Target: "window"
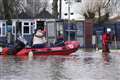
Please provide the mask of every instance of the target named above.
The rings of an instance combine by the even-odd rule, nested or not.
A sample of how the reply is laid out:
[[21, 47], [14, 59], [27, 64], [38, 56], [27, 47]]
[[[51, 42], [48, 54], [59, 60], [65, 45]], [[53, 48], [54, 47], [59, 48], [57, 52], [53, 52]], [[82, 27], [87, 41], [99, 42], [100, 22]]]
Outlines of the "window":
[[2, 35], [6, 36], [4, 35], [6, 35], [6, 30], [4, 25], [2, 28]]
[[61, 35], [59, 34], [63, 35], [63, 23], [61, 22], [57, 22], [57, 36]]
[[44, 21], [37, 21], [37, 29], [40, 29], [38, 28], [43, 29], [44, 29]]
[[22, 35], [30, 35], [31, 33], [31, 22], [27, 21], [26, 21], [22, 23]]
[[22, 33], [29, 34], [29, 26], [24, 26], [24, 32]]
[[30, 35], [32, 31], [31, 32], [32, 27], [31, 29], [32, 26], [32, 23], [30, 21], [26, 21], [22, 23], [22, 35]]
[[25, 22], [24, 25], [29, 25], [29, 23], [27, 22]]
[[0, 34], [1, 36], [5, 36], [6, 34], [6, 27], [5, 23], [2, 23], [2, 26], [0, 26]]
[[5, 27], [5, 23], [1, 23], [0, 30], [0, 36], [5, 36], [6, 35], [5, 31], [6, 33], [5, 29], [6, 25]]
[[1, 34], [1, 26], [0, 28], [0, 36]]

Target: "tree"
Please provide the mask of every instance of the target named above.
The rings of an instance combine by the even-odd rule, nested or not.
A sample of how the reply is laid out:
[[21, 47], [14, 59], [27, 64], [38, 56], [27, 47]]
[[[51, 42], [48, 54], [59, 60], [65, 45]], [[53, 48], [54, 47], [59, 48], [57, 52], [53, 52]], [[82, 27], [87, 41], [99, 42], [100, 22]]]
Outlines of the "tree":
[[20, 17], [18, 15], [23, 12], [25, 12], [23, 1], [24, 0], [14, 0], [14, 5], [13, 3], [14, 9], [13, 17], [18, 18]]
[[55, 17], [53, 18], [58, 18], [58, 0], [53, 0], [52, 7], [52, 15]]
[[86, 19], [94, 19], [96, 11], [96, 8], [94, 3], [96, 2], [92, 0], [87, 1], [89, 0], [85, 0], [82, 5], [82, 7], [80, 11], [80, 15], [81, 13], [85, 18]]
[[[109, 6], [110, 0], [91, 0], [87, 1], [89, 0], [84, 0], [83, 5], [82, 9], [81, 7], [82, 10], [81, 10], [83, 17], [84, 15], [86, 19], [95, 19], [96, 15], [98, 18], [98, 22], [101, 22], [102, 21], [101, 16], [104, 16], [109, 17], [109, 11], [106, 11], [106, 10]], [[105, 19], [107, 19], [106, 17]], [[104, 14], [103, 15], [103, 13], [104, 13]]]
[[111, 15], [117, 14], [119, 17], [120, 13], [120, 7], [119, 9], [120, 5], [120, 0], [111, 0], [110, 4], [112, 5], [110, 5]]
[[2, 0], [0, 0], [0, 17], [3, 17], [4, 13], [3, 7]]
[[[110, 2], [110, 0], [100, 0], [96, 2], [97, 11], [98, 15], [98, 21], [99, 25], [100, 23], [108, 20], [110, 11], [108, 11], [109, 6]], [[105, 14], [102, 14], [103, 13]], [[101, 18], [101, 16], [102, 16], [102, 17]]]
[[23, 10], [22, 6], [21, 5], [21, 1], [23, 0], [3, 0], [0, 2], [4, 5], [0, 5], [2, 6], [2, 9], [4, 14], [4, 18], [7, 19], [15, 18], [17, 15], [18, 13], [19, 15], [19, 12]]
[[48, 0], [28, 0], [27, 3], [27, 5], [24, 5], [25, 12], [26, 12], [32, 15], [32, 17], [35, 17], [38, 13], [39, 15], [40, 11], [44, 8], [45, 10], [48, 6]]
[[11, 0], [2, 0], [3, 4], [4, 11], [4, 15], [5, 19], [11, 19], [10, 6], [10, 2], [9, 1]]

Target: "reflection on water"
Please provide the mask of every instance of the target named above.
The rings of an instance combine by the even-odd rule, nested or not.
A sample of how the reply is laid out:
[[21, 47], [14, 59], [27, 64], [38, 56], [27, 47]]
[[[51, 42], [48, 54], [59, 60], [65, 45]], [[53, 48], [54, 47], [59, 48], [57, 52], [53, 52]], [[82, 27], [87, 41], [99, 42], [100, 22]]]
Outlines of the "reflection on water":
[[102, 57], [101, 59], [100, 53], [91, 52], [87, 53], [79, 51], [74, 54], [76, 55], [68, 56], [50, 56], [34, 57], [31, 59], [24, 58], [24, 59], [19, 58], [14, 56], [10, 56], [6, 57], [0, 56], [0, 80], [120, 80], [120, 76], [119, 78], [120, 72], [120, 64], [117, 63], [120, 63], [120, 60], [118, 60], [120, 57], [119, 55], [111, 55], [112, 57], [111, 63], [109, 65], [105, 65], [103, 62]]

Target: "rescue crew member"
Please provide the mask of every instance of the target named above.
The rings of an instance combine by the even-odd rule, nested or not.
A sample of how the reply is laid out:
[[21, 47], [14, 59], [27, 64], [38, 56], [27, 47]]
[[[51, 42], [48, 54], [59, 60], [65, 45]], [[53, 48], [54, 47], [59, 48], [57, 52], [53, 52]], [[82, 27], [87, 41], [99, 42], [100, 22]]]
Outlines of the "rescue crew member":
[[109, 33], [105, 32], [104, 32], [102, 36], [102, 50], [103, 48], [102, 53], [103, 58], [106, 64], [107, 63], [109, 62], [109, 51], [110, 53], [109, 48], [110, 37]]
[[110, 36], [109, 33], [105, 32], [104, 34], [103, 32], [102, 39], [102, 44], [103, 50], [101, 51], [106, 52], [110, 52], [109, 49]]

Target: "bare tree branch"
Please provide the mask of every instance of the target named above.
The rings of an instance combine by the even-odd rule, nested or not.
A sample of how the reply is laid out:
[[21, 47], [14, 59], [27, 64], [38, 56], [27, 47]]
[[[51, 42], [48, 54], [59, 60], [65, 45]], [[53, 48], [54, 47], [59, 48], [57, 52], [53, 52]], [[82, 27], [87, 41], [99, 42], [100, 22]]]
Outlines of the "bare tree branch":
[[35, 15], [39, 14], [42, 9], [45, 8], [45, 10], [48, 6], [48, 0], [30, 0], [28, 1], [26, 6], [24, 5], [25, 12], [27, 12], [31, 13], [32, 16], [35, 17]]

